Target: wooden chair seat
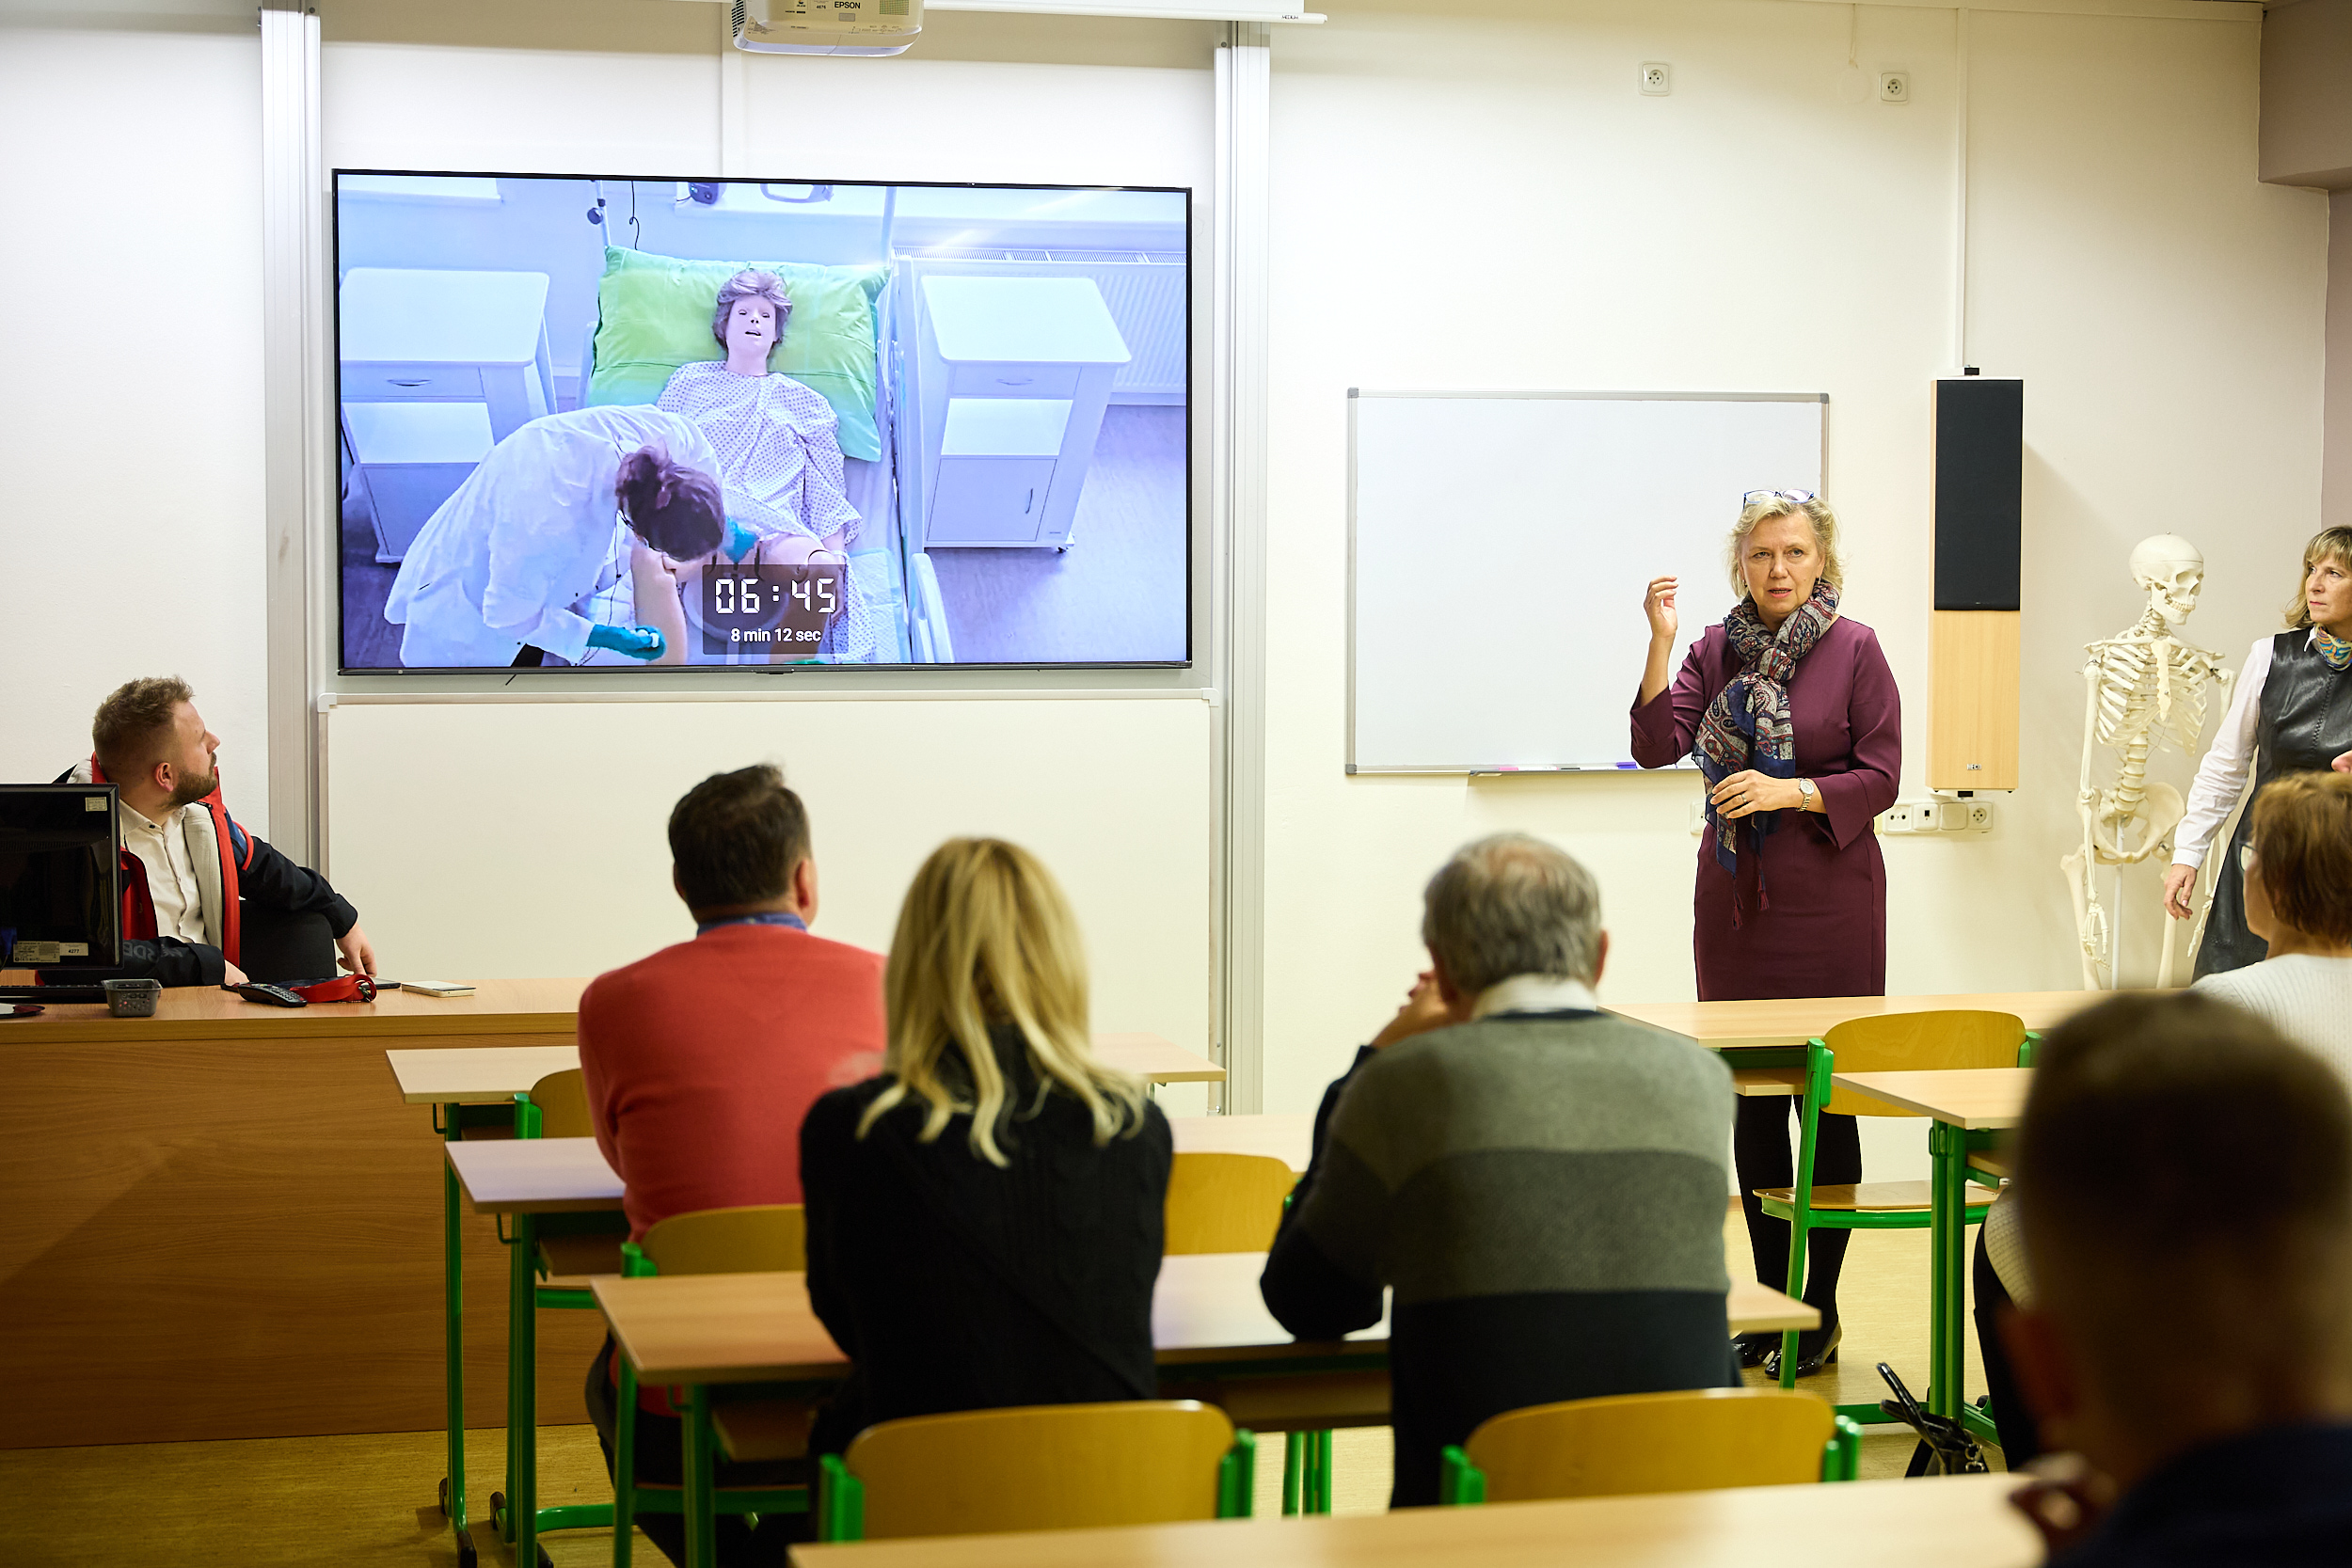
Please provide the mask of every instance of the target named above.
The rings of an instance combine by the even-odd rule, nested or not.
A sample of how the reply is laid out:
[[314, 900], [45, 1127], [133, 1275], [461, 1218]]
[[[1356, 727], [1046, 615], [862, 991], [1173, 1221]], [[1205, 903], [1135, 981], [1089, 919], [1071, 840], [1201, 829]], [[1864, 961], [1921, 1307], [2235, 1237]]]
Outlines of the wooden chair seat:
[[1761, 1388], [1717, 1389], [1603, 1397], [1509, 1411], [1482, 1423], [1461, 1448], [1470, 1465], [1483, 1474], [1479, 1500], [1503, 1501], [1708, 1490], [1725, 1487], [1805, 1483], [1822, 1480], [1825, 1448], [1836, 1434], [1836, 1413], [1828, 1403], [1811, 1393]]
[[[1812, 1208], [1816, 1211], [1874, 1212], [1926, 1211], [1931, 1207], [1931, 1183], [1925, 1180], [1849, 1184], [1816, 1184], [1812, 1189]], [[1971, 1206], [1990, 1203], [1998, 1194], [1972, 1183], [1964, 1200]], [[1756, 1189], [1757, 1197], [1786, 1204], [1793, 1203], [1792, 1189]]]
[[622, 1274], [621, 1246], [626, 1237], [616, 1233], [542, 1236], [538, 1250], [544, 1272], [539, 1284], [544, 1289], [588, 1290], [592, 1276]]
[[2007, 1181], [2014, 1177], [2013, 1159], [2006, 1149], [1998, 1150], [1979, 1150], [1969, 1153], [1966, 1164], [1972, 1172], [1982, 1172]]
[[717, 1403], [711, 1413], [712, 1424], [726, 1457], [737, 1464], [799, 1459], [806, 1454], [808, 1433], [817, 1407], [813, 1402], [774, 1399]]

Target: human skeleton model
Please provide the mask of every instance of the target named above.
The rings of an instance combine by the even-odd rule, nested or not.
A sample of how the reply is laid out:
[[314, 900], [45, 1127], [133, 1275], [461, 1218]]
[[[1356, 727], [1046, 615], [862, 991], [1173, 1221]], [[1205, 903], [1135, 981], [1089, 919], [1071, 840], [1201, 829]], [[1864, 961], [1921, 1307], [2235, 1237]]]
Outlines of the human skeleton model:
[[[2082, 827], [2081, 845], [2059, 861], [2073, 894], [2085, 990], [2100, 990], [2112, 983], [2115, 955], [2108, 913], [2099, 900], [2096, 879], [2101, 868], [2141, 863], [2166, 845], [2185, 812], [2183, 798], [2171, 785], [2146, 780], [2150, 750], [2168, 741], [2185, 752], [2192, 750], [2203, 729], [2209, 688], [2226, 679], [2219, 655], [2187, 643], [2175, 635], [2194, 609], [2203, 576], [2203, 557], [2187, 540], [2168, 533], [2142, 540], [2129, 558], [2134, 579], [2148, 594], [2148, 607], [2135, 625], [2114, 638], [2088, 645], [2086, 721], [2077, 809]], [[2104, 747], [2120, 753], [2111, 787], [2094, 787], [2094, 771]], [[2156, 985], [2170, 986], [2173, 952], [2167, 940]]]

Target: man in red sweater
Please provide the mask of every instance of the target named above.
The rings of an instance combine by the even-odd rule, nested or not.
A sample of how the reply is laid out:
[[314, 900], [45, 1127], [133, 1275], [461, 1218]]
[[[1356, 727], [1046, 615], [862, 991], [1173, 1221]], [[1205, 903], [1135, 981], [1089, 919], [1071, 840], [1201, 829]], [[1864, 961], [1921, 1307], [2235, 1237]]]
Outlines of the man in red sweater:
[[[634, 1239], [669, 1215], [711, 1208], [801, 1202], [798, 1130], [810, 1104], [827, 1091], [878, 1071], [885, 1040], [882, 956], [808, 933], [818, 910], [818, 879], [805, 809], [773, 766], [761, 765], [707, 778], [677, 803], [668, 824], [675, 889], [696, 921], [696, 937], [595, 979], [579, 1004], [579, 1050], [598, 1148], [625, 1182], [624, 1204]], [[677, 1483], [680, 1427], [659, 1389], [646, 1389], [639, 1412], [636, 1472], [641, 1482]], [[782, 1529], [751, 1529], [732, 1516], [720, 1522], [721, 1563], [781, 1561], [793, 1518], [771, 1520]], [[610, 1338], [588, 1376], [587, 1400], [612, 1465], [613, 1387]], [[665, 1554], [683, 1560], [682, 1518], [650, 1513], [638, 1523]]]

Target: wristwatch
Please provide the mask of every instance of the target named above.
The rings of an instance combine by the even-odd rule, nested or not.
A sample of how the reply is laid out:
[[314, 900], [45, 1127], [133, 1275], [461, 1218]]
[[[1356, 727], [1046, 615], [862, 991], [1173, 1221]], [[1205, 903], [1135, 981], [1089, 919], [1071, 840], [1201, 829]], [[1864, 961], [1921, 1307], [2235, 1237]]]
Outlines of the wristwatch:
[[1811, 811], [1816, 794], [1816, 790], [1811, 779], [1800, 777], [1795, 782], [1801, 796], [1801, 810]]

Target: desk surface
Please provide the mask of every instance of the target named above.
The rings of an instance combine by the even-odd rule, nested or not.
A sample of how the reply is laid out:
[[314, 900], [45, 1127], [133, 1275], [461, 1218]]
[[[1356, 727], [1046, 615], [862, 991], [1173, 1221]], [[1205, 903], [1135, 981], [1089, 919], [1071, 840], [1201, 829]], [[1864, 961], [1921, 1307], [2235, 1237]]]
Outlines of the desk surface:
[[1690, 1037], [1713, 1048], [1802, 1045], [1839, 1022], [1855, 1018], [1904, 1012], [1960, 1009], [2001, 1011], [2017, 1015], [2028, 1030], [2046, 1031], [2083, 1008], [2115, 993], [2103, 991], [2058, 991], [1868, 997], [1773, 999], [1746, 1001], [1611, 1004], [1605, 1010]]
[[[629, 1279], [599, 1275], [592, 1281], [596, 1302], [644, 1382], [666, 1384], [821, 1381], [839, 1377], [846, 1361], [809, 1308], [803, 1274], [763, 1273]], [[1282, 1359], [1296, 1355], [1299, 1344], [1273, 1320], [1257, 1289], [1263, 1253], [1174, 1256], [1163, 1259], [1152, 1307], [1154, 1340], [1162, 1366]], [[1820, 1321], [1816, 1310], [1753, 1281], [1734, 1281], [1728, 1304], [1728, 1326], [1735, 1333], [1813, 1326]], [[1379, 1356], [1387, 1351], [1386, 1323], [1338, 1344], [1318, 1347], [1318, 1357]]]
[[[446, 1143], [446, 1156], [477, 1213], [590, 1212], [612, 1211], [620, 1206], [624, 1186], [591, 1138], [551, 1138], [532, 1140], [492, 1139]], [[1234, 1152], [1271, 1155], [1303, 1171], [1311, 1152], [1311, 1117], [1293, 1116], [1170, 1117], [1177, 1152]], [[453, 1053], [459, 1055], [486, 1054], [480, 1051]]]
[[383, 992], [373, 1003], [323, 1004], [296, 1009], [256, 1004], [214, 987], [169, 988], [161, 993], [153, 1019], [119, 1019], [109, 1016], [103, 1004], [54, 1006], [44, 1017], [10, 1022], [11, 1037], [61, 1041], [142, 1042], [191, 1038], [293, 1038], [310, 1037], [511, 1036], [574, 1033], [579, 997], [586, 983], [580, 979], [479, 980], [471, 996], [438, 998], [404, 990]]
[[[579, 1067], [576, 1044], [553, 1044], [388, 1050], [386, 1055], [405, 1101], [409, 1103], [493, 1102], [532, 1087], [542, 1077]], [[1204, 1057], [1149, 1034], [1107, 1034], [1095, 1037], [1094, 1045], [1102, 1059], [1157, 1083], [1222, 1081], [1224, 1069]], [[564, 1016], [560, 1032], [573, 1034], [576, 1015]]]
[[1280, 1160], [1294, 1170], [1303, 1172], [1311, 1161], [1313, 1117], [1307, 1114], [1263, 1114], [1259, 1115], [1181, 1117], [1169, 1118], [1176, 1153], [1233, 1153], [1267, 1156]]
[[2013, 1127], [2021, 1117], [2033, 1075], [2031, 1069], [1997, 1068], [1992, 1069], [1833, 1073], [1833, 1084], [1967, 1130], [1994, 1130]]
[[1215, 1521], [1128, 1528], [795, 1546], [790, 1559], [802, 1568], [1394, 1568], [1471, 1561], [1483, 1568], [1813, 1568], [1829, 1542], [1842, 1558], [1863, 1563], [1952, 1562], [1974, 1568], [2027, 1568], [2043, 1560], [2038, 1534], [2005, 1500], [2018, 1481], [2006, 1474], [1918, 1481], [1897, 1480], [1404, 1511], [1380, 1514]]

